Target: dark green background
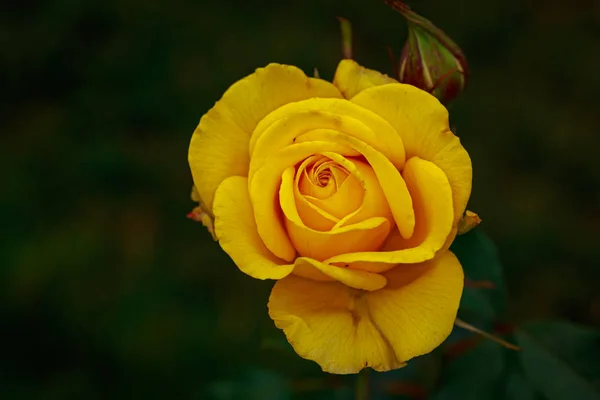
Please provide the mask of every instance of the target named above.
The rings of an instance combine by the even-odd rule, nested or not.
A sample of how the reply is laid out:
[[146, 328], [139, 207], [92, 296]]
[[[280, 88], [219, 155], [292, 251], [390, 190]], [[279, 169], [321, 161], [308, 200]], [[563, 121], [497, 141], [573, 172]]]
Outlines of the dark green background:
[[[187, 164], [187, 145], [198, 120], [233, 82], [271, 61], [297, 65], [310, 74], [315, 66], [329, 80], [341, 55], [337, 16], [345, 16], [354, 23], [355, 57], [363, 65], [392, 73], [385, 46], [389, 44], [399, 53], [407, 30], [401, 18], [377, 0], [275, 1], [108, 0], [104, 1], [26, 0], [0, 4], [0, 92], [2, 96], [0, 150], [0, 300], [1, 321], [0, 398], [247, 398], [231, 395], [230, 381], [266, 382], [271, 379], [247, 365], [282, 371], [299, 382], [293, 389], [309, 391], [319, 368], [287, 352], [267, 316], [266, 306], [270, 285], [242, 275], [200, 225], [187, 220], [191, 179]], [[499, 248], [510, 296], [508, 317], [516, 322], [538, 317], [557, 317], [600, 327], [600, 159], [597, 154], [600, 143], [600, 3], [593, 1], [414, 1], [409, 4], [451, 35], [467, 54], [472, 74], [466, 93], [450, 106], [452, 123], [474, 162], [474, 185], [470, 208], [483, 217], [483, 227]], [[276, 393], [278, 382], [258, 385]], [[334, 377], [325, 382], [335, 386], [343, 382]]]

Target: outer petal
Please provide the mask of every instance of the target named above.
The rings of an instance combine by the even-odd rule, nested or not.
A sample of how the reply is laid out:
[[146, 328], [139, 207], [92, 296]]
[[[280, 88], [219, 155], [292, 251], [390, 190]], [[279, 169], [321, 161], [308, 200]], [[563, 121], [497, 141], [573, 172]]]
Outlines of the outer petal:
[[[256, 128], [250, 143], [251, 164], [250, 169], [251, 180], [255, 170], [260, 167], [265, 158], [273, 152], [288, 145], [302, 141], [301, 135], [311, 131], [327, 129], [337, 131], [358, 138], [381, 152], [398, 168], [402, 168], [405, 161], [404, 147], [398, 134], [389, 123], [373, 112], [344, 99], [315, 98], [288, 104], [279, 108], [264, 118]], [[310, 141], [318, 140], [318, 136], [312, 135], [310, 139], [303, 140]]]
[[443, 247], [452, 230], [453, 221], [452, 192], [447, 178], [441, 169], [431, 162], [413, 156], [407, 163], [402, 173], [412, 198], [416, 216], [416, 223], [415, 232], [410, 239], [406, 240], [397, 247], [389, 247], [384, 250], [395, 250], [419, 246], [426, 249], [434, 254]]
[[207, 207], [212, 210], [214, 194], [219, 184], [227, 177], [236, 175], [247, 176], [249, 162], [248, 147], [251, 134], [258, 123], [263, 117], [284, 104], [314, 97], [342, 97], [336, 87], [323, 80], [307, 77], [298, 67], [276, 64], [270, 64], [232, 85], [210, 111], [203, 116], [191, 139], [188, 157], [195, 185], [202, 200]]
[[464, 275], [461, 265], [453, 253], [446, 251], [434, 259], [422, 264], [400, 266], [385, 274], [389, 283], [384, 289], [367, 294], [367, 299], [373, 321], [389, 341], [396, 353], [397, 358], [406, 361], [417, 356], [429, 353], [443, 342], [451, 332], [456, 318], [464, 283]]
[[222, 248], [232, 259], [241, 271], [257, 279], [279, 279], [288, 275], [293, 269], [293, 265], [285, 265], [284, 261], [274, 256], [264, 245], [258, 234], [252, 211], [248, 190], [247, 178], [235, 176], [224, 180], [216, 191], [213, 210], [215, 214], [215, 227], [216, 235]]
[[395, 354], [366, 315], [368, 314], [364, 301], [356, 301], [361, 292], [337, 282], [319, 282], [291, 275], [277, 282], [272, 290], [268, 306], [270, 315], [277, 327], [283, 330], [288, 340], [300, 356], [317, 362], [325, 372], [340, 374], [356, 373], [366, 367], [371, 367], [379, 371], [385, 371], [401, 367], [405, 364], [397, 359]]
[[367, 89], [355, 96], [351, 101], [373, 111], [391, 123], [401, 135], [406, 151], [407, 159], [415, 156], [434, 163], [447, 175], [452, 191], [455, 224], [457, 223], [464, 211], [471, 192], [472, 176], [471, 161], [468, 154], [461, 144], [459, 139], [450, 131], [448, 123], [448, 113], [444, 106], [433, 96], [413, 86], [404, 84], [388, 84]]
[[386, 285], [387, 281], [385, 277], [378, 274], [339, 267], [323, 263], [313, 259], [305, 257], [299, 257], [295, 263], [296, 268], [303, 266], [313, 267], [324, 274], [352, 288], [370, 291], [382, 289]]
[[303, 357], [315, 361], [327, 372], [342, 374], [355, 373], [368, 366], [381, 372], [401, 367], [412, 358], [429, 352], [442, 343], [452, 330], [461, 296], [464, 278], [460, 264], [452, 253], [446, 252], [437, 258], [426, 263], [399, 267], [385, 275], [389, 281], [385, 288], [370, 292], [357, 291], [338, 283], [328, 282], [317, 282], [291, 275], [275, 284], [269, 302], [269, 313], [276, 326], [283, 330], [296, 352]]
[[377, 71], [362, 67], [353, 60], [346, 59], [339, 62], [334, 78], [334, 83], [341, 91], [345, 98], [350, 99], [363, 90], [375, 86], [391, 83], [396, 83], [398, 82], [394, 79]]

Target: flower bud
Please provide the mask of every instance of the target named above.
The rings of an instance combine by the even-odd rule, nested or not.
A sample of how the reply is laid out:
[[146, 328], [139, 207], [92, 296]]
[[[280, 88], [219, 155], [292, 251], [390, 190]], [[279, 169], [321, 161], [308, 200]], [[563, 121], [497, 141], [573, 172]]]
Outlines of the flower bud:
[[398, 77], [401, 82], [413, 85], [430, 93], [445, 104], [452, 100], [464, 90], [468, 73], [468, 67], [466, 59], [461, 50], [452, 39], [428, 20], [415, 13], [401, 1], [395, 0], [385, 0], [387, 4], [403, 15], [408, 23], [408, 39], [403, 49], [399, 63]]

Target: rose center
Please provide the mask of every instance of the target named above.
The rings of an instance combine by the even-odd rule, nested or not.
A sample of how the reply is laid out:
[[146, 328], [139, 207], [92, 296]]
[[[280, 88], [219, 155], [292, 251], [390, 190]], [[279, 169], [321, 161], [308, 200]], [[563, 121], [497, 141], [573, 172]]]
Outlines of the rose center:
[[317, 154], [307, 158], [297, 166], [295, 179], [299, 194], [303, 196], [304, 201], [310, 203], [313, 210], [317, 208], [337, 218], [341, 218], [354, 211], [360, 206], [364, 193], [364, 189], [359, 181], [350, 171], [348, 167], [324, 155]]
[[347, 169], [327, 157], [321, 156], [314, 156], [306, 159], [302, 164], [299, 171], [301, 175], [299, 185], [300, 192], [304, 195], [320, 199], [327, 199], [334, 195], [344, 183], [350, 174]]
[[322, 187], [327, 185], [328, 184], [331, 177], [331, 171], [328, 169], [318, 173], [317, 180], [317, 184]]

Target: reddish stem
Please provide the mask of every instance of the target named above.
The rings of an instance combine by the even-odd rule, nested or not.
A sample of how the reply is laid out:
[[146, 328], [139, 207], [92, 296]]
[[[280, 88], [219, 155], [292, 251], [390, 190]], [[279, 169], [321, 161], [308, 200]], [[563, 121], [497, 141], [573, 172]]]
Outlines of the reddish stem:
[[476, 280], [465, 279], [465, 286], [467, 287], [476, 288], [493, 289], [495, 288], [495, 284], [493, 282], [485, 280], [481, 280], [475, 281]]

